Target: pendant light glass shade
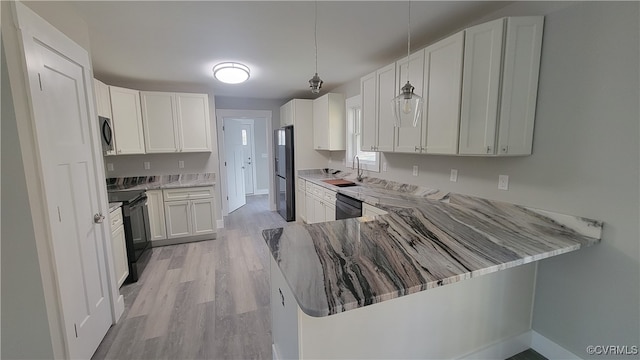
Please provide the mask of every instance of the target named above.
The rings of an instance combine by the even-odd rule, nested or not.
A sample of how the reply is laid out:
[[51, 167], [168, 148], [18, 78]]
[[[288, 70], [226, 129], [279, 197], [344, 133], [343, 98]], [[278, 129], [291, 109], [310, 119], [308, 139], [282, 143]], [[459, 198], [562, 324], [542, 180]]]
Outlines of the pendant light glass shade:
[[420, 119], [424, 101], [422, 97], [414, 94], [414, 88], [409, 81], [401, 88], [402, 92], [392, 100], [395, 118], [395, 127], [416, 127], [419, 119]]
[[392, 100], [395, 118], [395, 127], [416, 127], [421, 115], [423, 104], [423, 99], [414, 93], [414, 88], [410, 83], [409, 79], [410, 55], [411, 25], [411, 1], [408, 2], [408, 17], [407, 30], [408, 34], [407, 47], [407, 68], [406, 72], [407, 76], [407, 82], [401, 89], [401, 93]]
[[323, 82], [320, 78], [316, 72], [315, 74], [309, 81], [310, 86], [312, 94], [317, 94], [319, 93], [322, 86]]

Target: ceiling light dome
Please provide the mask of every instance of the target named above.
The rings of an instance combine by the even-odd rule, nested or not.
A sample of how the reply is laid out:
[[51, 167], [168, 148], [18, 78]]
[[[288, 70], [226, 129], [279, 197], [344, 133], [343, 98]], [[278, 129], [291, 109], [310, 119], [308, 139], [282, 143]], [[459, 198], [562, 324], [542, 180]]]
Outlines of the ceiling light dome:
[[248, 67], [242, 64], [234, 62], [223, 62], [225, 63], [220, 63], [214, 66], [213, 71], [214, 77], [218, 80], [224, 83], [231, 84], [237, 84], [242, 83], [249, 79], [250, 71]]

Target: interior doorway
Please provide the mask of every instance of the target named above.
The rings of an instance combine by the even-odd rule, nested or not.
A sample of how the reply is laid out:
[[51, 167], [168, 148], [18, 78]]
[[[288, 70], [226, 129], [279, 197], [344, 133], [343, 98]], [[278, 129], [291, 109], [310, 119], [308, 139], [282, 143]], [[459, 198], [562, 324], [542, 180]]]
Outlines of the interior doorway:
[[216, 113], [218, 129], [218, 137], [220, 165], [220, 175], [221, 205], [224, 216], [246, 205], [246, 196], [269, 194], [270, 203], [274, 202], [272, 193], [273, 181], [272, 147], [271, 130], [271, 111], [241, 110], [232, 110], [218, 109]]

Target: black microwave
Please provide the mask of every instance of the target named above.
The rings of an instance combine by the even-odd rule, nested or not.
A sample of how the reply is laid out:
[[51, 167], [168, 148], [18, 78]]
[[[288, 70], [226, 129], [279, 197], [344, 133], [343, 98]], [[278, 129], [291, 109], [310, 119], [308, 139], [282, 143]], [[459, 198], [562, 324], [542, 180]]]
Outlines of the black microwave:
[[107, 153], [114, 150], [113, 128], [112, 127], [111, 119], [105, 117], [99, 116], [100, 134], [103, 152]]

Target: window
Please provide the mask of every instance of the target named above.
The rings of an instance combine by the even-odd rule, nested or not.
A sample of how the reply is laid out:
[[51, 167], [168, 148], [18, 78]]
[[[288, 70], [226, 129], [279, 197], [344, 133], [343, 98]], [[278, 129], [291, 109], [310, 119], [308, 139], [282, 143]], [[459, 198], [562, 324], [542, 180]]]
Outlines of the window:
[[362, 113], [361, 106], [361, 98], [359, 95], [346, 99], [347, 142], [347, 149], [346, 153], [345, 166], [353, 168], [355, 167], [354, 157], [357, 155], [359, 159], [361, 169], [372, 171], [379, 172], [379, 158], [380, 156], [378, 152], [362, 151], [361, 146]]

